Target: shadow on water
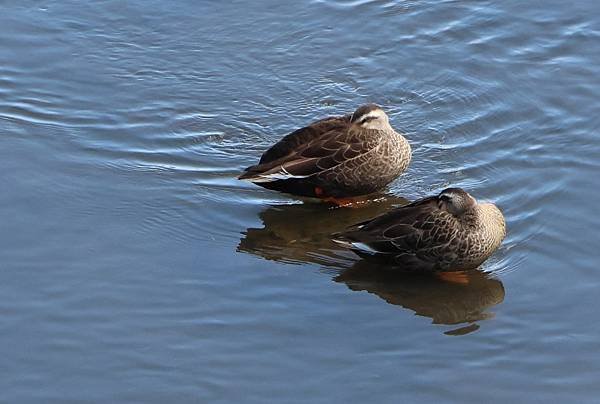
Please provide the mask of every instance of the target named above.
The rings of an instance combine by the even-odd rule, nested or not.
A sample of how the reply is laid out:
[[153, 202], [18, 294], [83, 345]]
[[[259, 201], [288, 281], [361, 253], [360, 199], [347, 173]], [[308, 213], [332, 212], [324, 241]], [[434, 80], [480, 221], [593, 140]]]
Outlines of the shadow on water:
[[464, 335], [479, 329], [477, 322], [494, 316], [487, 310], [503, 301], [505, 292], [501, 281], [479, 270], [469, 271], [461, 282], [450, 282], [428, 274], [412, 274], [395, 271], [382, 265], [362, 260], [331, 241], [331, 234], [340, 231], [353, 224], [370, 219], [397, 206], [406, 205], [407, 199], [384, 195], [377, 203], [367, 204], [359, 208], [333, 208], [324, 204], [313, 203], [270, 206], [258, 214], [264, 227], [247, 229], [238, 246], [237, 251], [249, 253], [271, 260], [295, 264], [310, 263], [321, 265], [328, 272], [334, 272], [332, 281], [346, 284], [350, 290], [367, 292], [377, 296], [388, 303], [412, 310], [415, 314], [431, 318], [433, 324], [457, 325], [468, 324], [445, 333], [449, 335]]

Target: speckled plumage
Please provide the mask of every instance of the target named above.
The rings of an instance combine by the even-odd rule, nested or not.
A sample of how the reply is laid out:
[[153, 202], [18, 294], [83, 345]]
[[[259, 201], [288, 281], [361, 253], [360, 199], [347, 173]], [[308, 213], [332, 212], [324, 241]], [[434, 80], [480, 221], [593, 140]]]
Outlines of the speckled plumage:
[[248, 167], [239, 178], [248, 180], [266, 188], [302, 196], [328, 198], [326, 197], [342, 198], [369, 194], [381, 190], [407, 169], [411, 158], [411, 149], [407, 140], [390, 126], [387, 116], [379, 107], [373, 104], [367, 104], [359, 108], [351, 115], [327, 118], [317, 121], [286, 136], [263, 154], [258, 165]]
[[450, 188], [443, 191], [437, 196], [425, 198], [382, 215], [370, 221], [357, 225], [348, 231], [335, 236], [338, 242], [351, 248], [361, 256], [377, 258], [399, 265], [408, 270], [427, 270], [434, 271], [463, 270], [475, 268], [485, 261], [500, 245], [506, 234], [504, 217], [498, 208], [490, 203], [479, 203], [471, 196], [460, 188]]

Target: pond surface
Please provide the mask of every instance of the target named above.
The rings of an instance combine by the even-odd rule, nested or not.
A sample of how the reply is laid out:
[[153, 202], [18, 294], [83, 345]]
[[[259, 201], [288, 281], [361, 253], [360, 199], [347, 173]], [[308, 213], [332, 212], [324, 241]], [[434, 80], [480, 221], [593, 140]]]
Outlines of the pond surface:
[[[0, 59], [0, 395], [4, 402], [346, 402], [594, 402], [600, 394], [599, 232], [600, 168], [600, 5], [594, 1], [299, 1], [225, 2], [191, 1], [8, 1], [2, 3]], [[366, 101], [383, 105], [394, 127], [405, 133], [415, 152], [408, 172], [392, 184], [380, 202], [357, 210], [310, 204], [236, 180], [237, 174], [284, 134], [315, 119], [350, 112]], [[327, 237], [332, 232], [448, 186], [463, 186], [479, 199], [496, 201], [506, 215], [509, 234], [502, 247], [465, 285], [429, 277], [409, 277], [383, 272], [336, 248]]]

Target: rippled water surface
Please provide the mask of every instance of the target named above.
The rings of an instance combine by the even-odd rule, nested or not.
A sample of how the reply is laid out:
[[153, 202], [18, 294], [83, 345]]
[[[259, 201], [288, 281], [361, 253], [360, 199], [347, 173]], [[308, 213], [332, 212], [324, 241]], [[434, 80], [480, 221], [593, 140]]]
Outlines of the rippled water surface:
[[[8, 1], [2, 3], [0, 62], [0, 398], [7, 402], [352, 402], [594, 402], [600, 394], [599, 228], [600, 6], [596, 1], [302, 1], [222, 2], [194, 1]], [[375, 204], [353, 210], [306, 203], [235, 180], [241, 169], [256, 162], [263, 150], [290, 131], [320, 117], [348, 113], [364, 102], [379, 102], [388, 112], [394, 127], [405, 133], [415, 151], [412, 165]], [[477, 198], [496, 201], [505, 213], [510, 233], [499, 252], [464, 283], [386, 273], [337, 248], [328, 238], [329, 233], [450, 185], [468, 188]]]

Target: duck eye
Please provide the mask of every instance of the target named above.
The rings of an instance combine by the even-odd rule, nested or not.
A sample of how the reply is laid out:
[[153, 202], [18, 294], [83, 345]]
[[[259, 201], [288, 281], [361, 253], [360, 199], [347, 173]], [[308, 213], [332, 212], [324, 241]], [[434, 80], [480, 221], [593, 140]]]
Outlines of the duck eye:
[[440, 200], [447, 202], [449, 202], [451, 199], [451, 197], [447, 195], [441, 195], [440, 198]]

